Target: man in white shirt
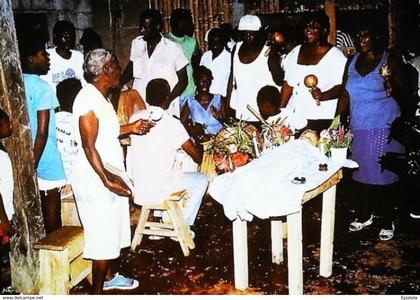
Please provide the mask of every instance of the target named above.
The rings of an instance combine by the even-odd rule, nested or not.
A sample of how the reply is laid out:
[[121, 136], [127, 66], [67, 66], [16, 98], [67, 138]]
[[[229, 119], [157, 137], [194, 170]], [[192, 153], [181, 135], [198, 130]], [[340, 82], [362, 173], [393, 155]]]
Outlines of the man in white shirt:
[[169, 83], [170, 89], [170, 93], [163, 106], [169, 109], [171, 114], [179, 117], [180, 113], [179, 108], [179, 97], [186, 87], [188, 82], [187, 69], [188, 61], [184, 54], [180, 45], [166, 38], [161, 34], [162, 26], [162, 15], [158, 10], [152, 9], [147, 9], [140, 14], [139, 22], [140, 36], [136, 37], [132, 42], [130, 56], [130, 60], [121, 78], [121, 83], [124, 84], [131, 81], [134, 77], [133, 88], [137, 90], [143, 99], [147, 99], [146, 90], [146, 86], [152, 79], [161, 78], [165, 79]]
[[82, 53], [73, 49], [75, 45], [75, 27], [71, 22], [65, 21], [59, 21], [54, 25], [53, 32], [53, 42], [57, 47], [46, 50], [49, 55], [50, 61], [50, 68], [47, 74], [40, 77], [44, 80], [53, 88], [54, 92], [58, 83], [69, 78], [75, 78], [81, 81], [83, 86], [85, 84], [85, 80], [83, 76], [83, 66], [84, 58]]
[[[131, 136], [131, 145], [127, 150], [127, 170], [134, 182], [134, 203], [141, 205], [150, 205], [162, 203], [170, 194], [187, 188], [189, 199], [188, 203], [184, 209], [184, 214], [186, 221], [189, 225], [193, 225], [199, 209], [200, 205], [208, 184], [208, 180], [206, 176], [202, 174], [194, 172], [183, 172], [173, 169], [177, 150], [182, 147], [193, 159], [196, 163], [200, 163], [202, 159], [202, 152], [195, 146], [183, 125], [179, 120], [170, 115], [162, 109], [162, 116], [148, 134], [141, 136]], [[162, 108], [164, 100], [169, 92], [169, 86], [165, 79], [154, 79], [148, 84], [146, 93], [148, 94], [147, 100], [154, 110]], [[130, 121], [141, 118], [140, 112], [133, 115]]]

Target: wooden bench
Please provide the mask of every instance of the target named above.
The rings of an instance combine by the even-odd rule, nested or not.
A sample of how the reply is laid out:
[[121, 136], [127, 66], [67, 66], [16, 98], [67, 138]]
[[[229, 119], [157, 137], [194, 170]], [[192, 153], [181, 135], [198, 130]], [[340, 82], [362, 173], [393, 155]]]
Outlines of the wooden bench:
[[[175, 237], [178, 241], [185, 256], [189, 256], [190, 252], [189, 250], [195, 248], [195, 246], [189, 225], [186, 222], [182, 210], [182, 201], [187, 201], [188, 197], [186, 190], [185, 190], [171, 194], [161, 205], [142, 206], [140, 216], [133, 238], [131, 245], [131, 249], [134, 250], [141, 242], [143, 235], [151, 235], [167, 237]], [[148, 221], [149, 213], [155, 210], [166, 211], [169, 216], [169, 222], [154, 222]]]
[[91, 273], [91, 261], [83, 259], [82, 255], [84, 243], [83, 232], [82, 227], [76, 226], [65, 226], [48, 235], [34, 244], [34, 248], [39, 250], [40, 272], [40, 280], [39, 293], [45, 295], [68, 295], [70, 289], [77, 284]]

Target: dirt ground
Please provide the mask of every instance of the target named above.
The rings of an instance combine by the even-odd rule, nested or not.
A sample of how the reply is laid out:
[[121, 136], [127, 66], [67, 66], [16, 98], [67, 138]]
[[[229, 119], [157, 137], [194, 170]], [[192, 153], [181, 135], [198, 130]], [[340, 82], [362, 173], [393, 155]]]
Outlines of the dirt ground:
[[[270, 229], [270, 221], [256, 219], [248, 225], [249, 265], [249, 288], [243, 292], [234, 289], [233, 267], [232, 224], [224, 215], [222, 206], [208, 197], [203, 201], [196, 223], [192, 228], [196, 235], [195, 240], [196, 247], [189, 257], [184, 257], [178, 243], [168, 239], [154, 241], [144, 238], [140, 247], [134, 253], [128, 249], [124, 250], [116, 265], [115, 271], [138, 279], [140, 284], [137, 289], [129, 291], [110, 291], [105, 294], [196, 295], [250, 294], [272, 295], [277, 294], [288, 294], [287, 275], [287, 249], [284, 250], [285, 260], [281, 265], [271, 264]], [[346, 173], [343, 181], [339, 185], [337, 191], [333, 271], [329, 278], [319, 277], [319, 241], [321, 206], [321, 197], [315, 199], [304, 205], [303, 216], [303, 242], [304, 294], [321, 295], [341, 294], [350, 295], [366, 294], [373, 295], [396, 294], [420, 294], [420, 222], [409, 218], [405, 198], [414, 196], [406, 195], [397, 200], [399, 204], [396, 210], [396, 232], [393, 240], [384, 242], [378, 240], [379, 227], [374, 223], [366, 230], [354, 233], [348, 233], [348, 225], [351, 220], [350, 212], [352, 199], [350, 175]], [[71, 295], [88, 294], [90, 284], [85, 280], [71, 290]], [[5, 266], [1, 271], [3, 282], [10, 285], [10, 270]], [[3, 293], [13, 293], [13, 289], [3, 289]], [[288, 240], [284, 240], [285, 248]]]

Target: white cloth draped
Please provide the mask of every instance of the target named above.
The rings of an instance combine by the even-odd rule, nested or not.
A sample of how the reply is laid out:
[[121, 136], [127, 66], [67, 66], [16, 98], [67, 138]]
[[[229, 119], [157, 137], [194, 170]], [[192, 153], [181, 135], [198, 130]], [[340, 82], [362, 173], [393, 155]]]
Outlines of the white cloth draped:
[[[324, 155], [320, 153], [319, 149], [302, 140], [293, 140], [274, 149], [266, 149], [259, 158], [252, 161], [246, 165], [237, 169], [233, 172], [224, 174], [214, 178], [209, 188], [209, 193], [215, 200], [223, 205], [226, 217], [233, 221], [237, 216], [250, 222], [254, 216], [263, 219], [271, 217], [287, 215], [301, 210], [301, 204], [302, 198], [306, 191], [310, 191], [323, 183], [343, 166], [338, 165]], [[306, 184], [293, 184], [292, 180], [296, 177], [306, 177]], [[322, 172], [318, 170], [320, 163], [328, 163], [328, 170]]]

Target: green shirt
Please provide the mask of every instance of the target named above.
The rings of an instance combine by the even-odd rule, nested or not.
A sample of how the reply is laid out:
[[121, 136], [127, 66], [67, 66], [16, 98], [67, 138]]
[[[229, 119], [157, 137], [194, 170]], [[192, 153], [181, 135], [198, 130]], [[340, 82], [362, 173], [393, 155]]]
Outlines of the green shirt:
[[188, 84], [184, 92], [180, 95], [183, 97], [189, 96], [195, 94], [196, 88], [194, 81], [193, 74], [193, 69], [191, 63], [191, 59], [198, 46], [197, 40], [195, 38], [187, 36], [181, 37], [174, 36], [171, 32], [165, 33], [165, 37], [181, 45], [183, 50], [184, 54], [188, 60], [189, 64], [187, 66]]

